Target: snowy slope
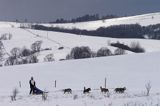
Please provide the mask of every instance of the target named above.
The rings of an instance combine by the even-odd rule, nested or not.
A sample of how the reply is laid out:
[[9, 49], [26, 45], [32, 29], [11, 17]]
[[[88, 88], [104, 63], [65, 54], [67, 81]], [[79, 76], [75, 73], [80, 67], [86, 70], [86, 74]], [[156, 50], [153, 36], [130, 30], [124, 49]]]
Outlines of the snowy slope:
[[[160, 106], [160, 86], [159, 81], [160, 67], [159, 63], [160, 57], [160, 44], [159, 40], [135, 39], [124, 39], [108, 38], [94, 37], [82, 35], [77, 35], [64, 33], [44, 31], [17, 28], [21, 25], [19, 23], [9, 22], [0, 22], [0, 35], [7, 33], [11, 33], [13, 36], [11, 40], [6, 40], [2, 41], [4, 45], [6, 51], [9, 53], [12, 48], [17, 47], [21, 48], [25, 46], [30, 49], [31, 44], [39, 40], [43, 41], [42, 49], [51, 48], [52, 50], [40, 52], [39, 58], [41, 63], [35, 64], [12, 66], [4, 67], [0, 67], [0, 106]], [[97, 51], [100, 47], [108, 47], [113, 52], [116, 48], [108, 46], [108, 42], [116, 42], [118, 41], [128, 45], [133, 41], [137, 42], [138, 41], [142, 47], [144, 47], [147, 53], [141, 54], [135, 54], [128, 52], [129, 55], [118, 56], [114, 56], [99, 58], [86, 59], [63, 61], [59, 61], [47, 63], [42, 63], [44, 57], [48, 54], [53, 53], [56, 60], [65, 58], [72, 48], [76, 46], [89, 46], [93, 51]], [[124, 21], [118, 21], [120, 25], [123, 22], [127, 23], [132, 22], [142, 22], [142, 25], [153, 24], [158, 23], [160, 13], [154, 13], [153, 14], [143, 15], [131, 17], [126, 17], [119, 19], [112, 19], [111, 24], [115, 22], [117, 24], [116, 20], [122, 20]], [[49, 91], [48, 95], [48, 99], [46, 102], [42, 101], [41, 95], [29, 95], [29, 84], [28, 82], [31, 76], [35, 78], [37, 87]], [[80, 23], [75, 24], [78, 28], [83, 27], [89, 30], [93, 28], [98, 27], [102, 25], [110, 25], [108, 24], [102, 24], [102, 21], [95, 21], [95, 24], [89, 25], [93, 22], [86, 23], [85, 27]], [[108, 98], [108, 94], [104, 94], [100, 93], [99, 87], [104, 86], [104, 82], [105, 76], [107, 79], [107, 88], [109, 88], [110, 93]], [[17, 101], [11, 101], [10, 97], [11, 93], [14, 88], [18, 88], [19, 92], [17, 97]], [[151, 82], [152, 87], [150, 96], [148, 97], [145, 96], [146, 92], [145, 87], [146, 82]], [[114, 92], [114, 88], [119, 87], [124, 87], [125, 85], [127, 89], [124, 94], [117, 94]], [[86, 95], [82, 94], [83, 86], [90, 87], [92, 89], [91, 93]], [[74, 94], [63, 94], [62, 89], [66, 88], [72, 88]], [[57, 80], [57, 88], [54, 87], [54, 81]], [[62, 50], [58, 50], [58, 48], [63, 46], [65, 48]], [[21, 87], [20, 89], [19, 83], [21, 83]], [[145, 21], [140, 21], [141, 18]], [[69, 25], [70, 29], [73, 26]], [[68, 28], [67, 24], [64, 25]], [[107, 19], [105, 23], [109, 21]]]
[[[88, 46], [92, 49], [91, 50], [96, 52], [96, 51], [102, 47], [108, 47], [113, 53], [116, 48], [112, 47], [108, 45], [108, 42], [116, 42], [118, 41], [122, 43], [130, 45], [131, 42], [139, 42], [141, 46], [145, 48], [146, 52], [152, 52], [159, 51], [160, 46], [160, 42], [157, 40], [138, 39], [124, 39], [108, 38], [94, 37], [82, 35], [77, 35], [65, 33], [41, 31], [38, 30], [24, 29], [13, 27], [15, 28], [9, 27], [1, 27], [0, 30], [0, 35], [4, 34], [5, 33], [11, 33], [13, 36], [11, 40], [3, 40], [3, 43], [5, 48], [8, 53], [10, 53], [11, 49], [15, 47], [23, 48], [24, 47], [30, 48], [32, 43], [33, 43], [40, 40], [43, 41], [42, 45], [42, 49], [49, 48], [53, 49], [52, 50], [46, 51], [41, 52], [39, 58], [40, 58], [40, 62], [42, 62], [44, 57], [48, 54], [53, 53], [56, 60], [63, 59], [64, 59], [73, 47], [80, 46]], [[62, 50], [58, 50], [59, 47], [64, 47], [64, 49]], [[131, 52], [126, 52], [129, 53]]]
[[[23, 65], [10, 67], [6, 67], [0, 68], [0, 86], [1, 84], [0, 93], [0, 105], [11, 106], [23, 105], [28, 106], [54, 106], [52, 105], [69, 106], [100, 106], [104, 105], [109, 106], [110, 103], [114, 106], [122, 106], [125, 104], [131, 104], [128, 106], [131, 106], [136, 103], [139, 104], [147, 104], [147, 106], [151, 106], [150, 103], [155, 104], [154, 106], [159, 103], [160, 86], [159, 84], [160, 76], [159, 78], [160, 71], [160, 67], [159, 63], [160, 57], [160, 52], [155, 53], [136, 54], [113, 57], [109, 57], [90, 59], [74, 60], [62, 62], [44, 63], [28, 65]], [[38, 88], [49, 90], [48, 98], [48, 102], [43, 102], [41, 96], [27, 96], [29, 91], [29, 86], [28, 81], [32, 75], [34, 77]], [[110, 91], [110, 98], [107, 97], [107, 95], [100, 93], [99, 86], [103, 86], [105, 76], [107, 79], [107, 86]], [[10, 99], [11, 92], [16, 86], [20, 92], [18, 95], [18, 100], [12, 103]], [[151, 96], [148, 97], [144, 96], [145, 92], [145, 84], [150, 80], [152, 87], [151, 92]], [[123, 87], [125, 86], [127, 87], [127, 91], [123, 94], [115, 94], [113, 90], [116, 87]], [[86, 95], [82, 94], [83, 86], [90, 87], [92, 88], [91, 94]], [[72, 88], [73, 94], [64, 94], [61, 90], [68, 87]], [[57, 80], [57, 88], [54, 88], [54, 81]], [[19, 88], [19, 80], [22, 84], [23, 87]], [[77, 98], [73, 99], [76, 94]]]
[[95, 30], [100, 27], [107, 27], [113, 25], [128, 24], [139, 24], [143, 26], [153, 25], [155, 24], [159, 24], [160, 22], [160, 12], [156, 12], [158, 13], [153, 13], [141, 15], [133, 16], [119, 18], [111, 19], [101, 20], [95, 21], [85, 22], [75, 23], [59, 24], [41, 24], [43, 25], [53, 27], [58, 27], [70, 29], [76, 28], [79, 29], [91, 30]]
[[0, 28], [5, 28], [16, 27], [20, 27], [20, 23], [12, 22], [6, 22], [0, 21]]
[[[160, 54], [159, 52], [156, 53], [136, 54], [110, 57], [96, 58], [89, 59], [73, 60], [60, 62], [42, 63], [37, 64], [23, 65], [4, 67], [0, 68], [0, 79], [1, 77], [0, 83], [2, 86], [0, 89], [7, 88], [11, 89], [12, 87], [17, 86], [18, 82], [18, 81], [22, 81], [22, 86], [27, 89], [28, 89], [28, 81], [27, 79], [31, 77], [29, 76], [34, 76], [37, 81], [37, 85], [41, 87], [41, 88], [45, 88], [49, 90], [53, 90], [54, 84], [54, 80], [58, 80], [58, 88], [61, 89], [67, 87], [71, 87], [75, 89], [82, 89], [84, 85], [95, 88], [99, 87], [99, 83], [103, 85], [103, 81], [105, 77], [107, 77], [108, 87], [115, 88], [113, 87], [128, 86], [126, 87], [132, 90], [137, 89], [143, 89], [145, 82], [149, 81], [149, 79], [152, 83], [154, 89], [159, 89], [160, 85], [158, 84], [159, 80], [160, 66], [159, 64]], [[4, 84], [3, 81], [7, 81]]]

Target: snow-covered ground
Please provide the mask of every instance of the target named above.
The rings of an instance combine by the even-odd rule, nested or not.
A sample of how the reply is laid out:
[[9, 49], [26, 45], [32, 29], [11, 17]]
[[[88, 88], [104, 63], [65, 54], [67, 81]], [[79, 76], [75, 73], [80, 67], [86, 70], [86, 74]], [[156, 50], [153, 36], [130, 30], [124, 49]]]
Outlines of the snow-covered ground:
[[[17, 47], [21, 48], [25, 46], [25, 47], [30, 48], [31, 44], [39, 40], [43, 41], [42, 45], [42, 49], [49, 48], [53, 50], [44, 51], [39, 54], [40, 63], [36, 64], [21, 65], [4, 67], [0, 67], [0, 106], [160, 106], [160, 83], [159, 85], [160, 78], [159, 76], [160, 72], [160, 67], [159, 63], [160, 57], [160, 40], [138, 39], [123, 39], [95, 37], [88, 36], [46, 31], [33, 30], [29, 29], [25, 29], [17, 28], [21, 25], [19, 23], [9, 22], [0, 22], [0, 35], [7, 33], [9, 33], [13, 35], [11, 40], [2, 40], [6, 51], [9, 53], [12, 48]], [[94, 51], [96, 51], [102, 47], [107, 47], [113, 52], [116, 48], [112, 47], [107, 44], [110, 42], [118, 42], [130, 45], [131, 42], [139, 42], [141, 46], [145, 48], [146, 52], [141, 54], [135, 54], [127, 51], [128, 55], [119, 56], [115, 56], [96, 58], [75, 60], [61, 61], [57, 61], [45, 63], [42, 62], [43, 58], [48, 54], [53, 53], [55, 60], [64, 59], [73, 47], [78, 46], [88, 46]], [[120, 18], [116, 19], [106, 20], [104, 24], [100, 21], [96, 21], [83, 23], [77, 23], [72, 25], [77, 25], [76, 27], [91, 30], [98, 27], [116, 24], [139, 23], [142, 25], [156, 24], [159, 23], [160, 13], [153, 13], [151, 14], [129, 17]], [[42, 101], [41, 95], [29, 95], [29, 80], [32, 75], [36, 81], [36, 86], [43, 90], [49, 91], [47, 101]], [[104, 79], [107, 78], [107, 88], [109, 88], [110, 94], [102, 94], [99, 87], [104, 85]], [[114, 88], [119, 87], [124, 87], [124, 85], [127, 89], [124, 94], [118, 94], [114, 92]], [[11, 101], [12, 89], [17, 88], [19, 92], [16, 101]], [[145, 86], [149, 81], [151, 84], [151, 89], [150, 96], [146, 96], [146, 90]], [[83, 86], [89, 87], [92, 89], [90, 94], [83, 95]], [[66, 88], [71, 88], [74, 92], [71, 94], [63, 94], [62, 90]], [[65, 27], [69, 28], [75, 27], [70, 24], [65, 24]], [[57, 88], [54, 87], [55, 79], [57, 82]], [[61, 50], [58, 50], [59, 47], [65, 47]]]
[[[0, 27], [0, 35], [4, 34], [5, 33], [10, 33], [13, 35], [11, 40], [4, 40], [2, 41], [7, 52], [10, 53], [11, 49], [12, 49], [15, 47], [23, 48], [24, 47], [31, 48], [31, 44], [32, 44], [36, 41], [42, 41], [42, 49], [49, 48], [53, 49], [41, 52], [39, 56], [40, 61], [42, 62], [44, 57], [48, 54], [53, 53], [54, 55], [55, 60], [64, 59], [66, 58], [67, 54], [69, 54], [69, 53], [73, 47], [80, 46], [88, 46], [92, 49], [91, 50], [96, 52], [96, 51], [102, 47], [108, 47], [113, 53], [116, 48], [108, 45], [109, 41], [111, 43], [116, 43], [118, 40], [121, 44], [122, 43], [129, 45], [132, 43], [130, 42], [139, 42], [141, 46], [145, 48], [146, 52], [152, 52], [159, 51], [160, 45], [160, 44], [159, 40], [135, 39], [122, 39], [110, 38], [98, 37], [94, 37], [82, 35], [77, 35], [65, 33], [54, 32], [34, 30], [29, 29], [13, 28], [8, 27], [6, 28], [2, 27], [1, 29]], [[64, 49], [62, 50], [57, 49], [60, 47], [64, 47]], [[132, 52], [126, 52], [129, 54]]]
[[[23, 65], [8, 67], [4, 67], [0, 69], [0, 82], [1, 86], [0, 91], [0, 105], [5, 106], [51, 106], [55, 105], [62, 106], [105, 106], [123, 106], [129, 104], [129, 106], [138, 106], [144, 104], [144, 106], [157, 106], [160, 102], [160, 87], [159, 83], [160, 77], [159, 78], [160, 71], [160, 67], [159, 63], [160, 57], [160, 52], [155, 53], [135, 54], [112, 57], [107, 57], [90, 59], [74, 60], [68, 61], [47, 63], [43, 63], [27, 65]], [[38, 95], [29, 95], [29, 80], [32, 75], [36, 81], [36, 85], [43, 90], [49, 91], [48, 96], [48, 100], [44, 102], [42, 99], [41, 95], [37, 96]], [[107, 79], [107, 88], [109, 88], [110, 93], [110, 97], [106, 94], [101, 94], [99, 87], [104, 86], [104, 82], [105, 76]], [[17, 101], [12, 102], [10, 98], [11, 93], [14, 88], [16, 88], [20, 91], [17, 97]], [[124, 87], [124, 85], [127, 89], [124, 94], [117, 94], [114, 92], [114, 88], [119, 87]], [[145, 96], [146, 93], [145, 84], [151, 81], [151, 93], [149, 97]], [[84, 95], [82, 92], [84, 86], [92, 88], [91, 93]], [[73, 90], [73, 94], [63, 94], [62, 89], [66, 88], [70, 88]], [[54, 87], [54, 81], [57, 80], [57, 88]], [[21, 89], [19, 86], [19, 82], [21, 82]]]
[[139, 24], [143, 26], [153, 25], [155, 24], [159, 24], [160, 22], [160, 12], [156, 12], [158, 13], [153, 13], [141, 15], [127, 17], [117, 18], [111, 19], [101, 20], [95, 21], [85, 22], [75, 23], [59, 24], [41, 24], [43, 25], [53, 27], [59, 27], [69, 29], [73, 29], [75, 28], [80, 29], [91, 30], [95, 30], [100, 27], [107, 27], [113, 25], [128, 24]]

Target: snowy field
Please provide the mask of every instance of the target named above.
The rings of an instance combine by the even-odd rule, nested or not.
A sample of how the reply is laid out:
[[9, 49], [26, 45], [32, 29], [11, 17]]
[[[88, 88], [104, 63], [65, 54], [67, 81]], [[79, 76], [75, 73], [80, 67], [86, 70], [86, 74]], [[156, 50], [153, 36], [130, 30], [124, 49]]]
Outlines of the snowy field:
[[[59, 62], [47, 63], [43, 63], [28, 65], [24, 65], [8, 67], [4, 67], [0, 69], [0, 82], [1, 86], [0, 91], [0, 105], [3, 106], [55, 106], [102, 106], [159, 106], [160, 101], [160, 86], [159, 82], [160, 78], [159, 76], [160, 72], [160, 67], [159, 62], [160, 58], [160, 54], [158, 51], [157, 53], [135, 54], [120, 56], [89, 59], [75, 60]], [[29, 95], [29, 80], [32, 75], [36, 81], [36, 85], [43, 90], [49, 91], [47, 101], [42, 101], [41, 95], [37, 96], [38, 95]], [[104, 94], [100, 92], [100, 86], [104, 86], [104, 82], [105, 76], [107, 79], [107, 88], [109, 88], [110, 94]], [[16, 101], [11, 101], [10, 97], [11, 93], [14, 88], [17, 88], [19, 91]], [[114, 88], [119, 87], [124, 87], [124, 85], [127, 89], [124, 94], [118, 94], [114, 92]], [[149, 81], [152, 85], [150, 96], [146, 96], [146, 90], [145, 86]], [[84, 86], [89, 87], [92, 89], [90, 94], [86, 94], [86, 95], [82, 93]], [[63, 94], [62, 89], [66, 88], [70, 88], [73, 90], [73, 94]], [[54, 81], [57, 80], [57, 88], [54, 87]], [[19, 86], [19, 82], [21, 82], [21, 89]]]
[[[70, 52], [73, 47], [80, 46], [88, 46], [92, 49], [91, 50], [95, 52], [102, 47], [108, 47], [113, 53], [116, 48], [109, 46], [108, 43], [115, 43], [118, 41], [125, 44], [130, 45], [132, 41], [133, 42], [139, 42], [141, 46], [145, 48], [146, 52], [152, 52], [159, 51], [160, 45], [160, 44], [159, 40], [129, 39], [119, 39], [113, 38], [95, 37], [82, 35], [78, 35], [65, 33], [54, 32], [48, 31], [41, 31], [37, 30], [25, 29], [17, 28], [24, 24], [22, 24], [13, 22], [0, 22], [0, 35], [7, 33], [9, 33], [13, 35], [12, 39], [10, 40], [4, 40], [3, 43], [7, 52], [9, 53], [10, 52], [12, 48], [17, 47], [22, 48], [24, 47], [31, 48], [31, 44], [32, 44], [36, 41], [42, 41], [42, 49], [49, 48], [52, 50], [41, 52], [39, 58], [42, 63], [44, 57], [48, 54], [53, 53], [54, 55], [55, 60], [64, 59], [69, 52]], [[160, 13], [151, 13], [149, 14], [139, 15], [135, 16], [125, 17], [113, 19], [106, 20], [105, 23], [102, 23], [102, 20], [97, 21], [83, 22], [85, 23], [66, 24], [62, 25], [62, 27], [72, 28], [73, 27], [79, 28], [83, 28], [87, 30], [90, 30], [105, 26], [115, 25], [124, 24], [129, 24], [134, 23], [134, 24], [138, 23], [144, 26], [146, 25], [157, 24], [160, 22]], [[64, 49], [62, 50], [58, 50], [59, 47], [64, 47]], [[126, 51], [129, 55], [131, 52]], [[51, 26], [53, 25], [51, 24], [47, 24]], [[58, 26], [56, 25], [52, 24], [54, 25], [52, 26]], [[92, 27], [96, 27], [97, 28], [92, 28]], [[61, 26], [61, 24], [57, 24], [59, 25]]]
[[[160, 59], [160, 40], [136, 39], [122, 39], [110, 38], [94, 37], [82, 35], [77, 35], [64, 33], [44, 31], [17, 28], [21, 25], [19, 23], [9, 22], [0, 22], [0, 35], [7, 33], [11, 33], [13, 35], [11, 40], [3, 40], [5, 51], [9, 53], [12, 48], [17, 47], [21, 48], [25, 47], [30, 48], [32, 43], [41, 40], [42, 42], [42, 49], [51, 48], [51, 50], [46, 51], [42, 51], [39, 55], [40, 63], [36, 64], [22, 65], [3, 67], [0, 67], [0, 106], [160, 106], [160, 83], [159, 85], [160, 77], [160, 67], [159, 63]], [[73, 47], [80, 46], [89, 46], [92, 51], [96, 51], [102, 47], [107, 47], [113, 52], [116, 48], [109, 46], [107, 43], [118, 42], [130, 45], [131, 42], [139, 42], [142, 47], [146, 49], [146, 53], [138, 54], [127, 52], [127, 55], [96, 58], [75, 60], [61, 61], [57, 61], [60, 59], [64, 59]], [[76, 27], [91, 30], [102, 26], [123, 24], [140, 23], [141, 25], [158, 24], [160, 17], [160, 13], [151, 13], [153, 14], [148, 14], [136, 16], [120, 18], [108, 20], [102, 23], [102, 21], [97, 21], [82, 23], [77, 23], [72, 26], [72, 24], [65, 24], [64, 26], [68, 28]], [[29, 80], [32, 75], [36, 82], [37, 87], [43, 90], [48, 91], [48, 97], [46, 101], [43, 101], [41, 95], [29, 95]], [[43, 62], [43, 58], [49, 53], [53, 53], [56, 61], [52, 62]], [[104, 87], [104, 83], [105, 77], [107, 80], [107, 87], [110, 93], [104, 94], [100, 92], [100, 86]], [[114, 92], [114, 89], [118, 87], [125, 87], [128, 89], [122, 94], [118, 94]], [[16, 101], [11, 101], [12, 92], [14, 88], [17, 88], [19, 92], [16, 98]], [[145, 86], [149, 81], [151, 85], [151, 89], [150, 96], [146, 96], [146, 90]], [[83, 86], [92, 88], [90, 94], [83, 94]], [[66, 88], [71, 88], [74, 92], [71, 94], [64, 94], [62, 90]], [[57, 86], [55, 89], [55, 79], [57, 82]], [[60, 50], [57, 48], [64, 47], [64, 49]]]
[[[122, 43], [129, 45], [133, 42], [139, 42], [140, 45], [144, 48], [146, 52], [152, 52], [159, 51], [160, 45], [160, 41], [158, 40], [131, 39], [122, 39], [110, 38], [98, 37], [94, 37], [82, 35], [76, 35], [72, 34], [55, 32], [51, 32], [35, 30], [28, 29], [14, 28], [6, 28], [2, 27], [4, 28], [0, 28], [0, 35], [1, 35], [5, 33], [10, 33], [13, 35], [11, 40], [4, 40], [2, 41], [4, 45], [5, 49], [5, 51], [8, 53], [15, 47], [21, 48], [25, 47], [30, 49], [32, 44], [37, 41], [42, 41], [42, 49], [49, 48], [52, 50], [43, 51], [39, 54], [38, 59], [39, 57], [40, 62], [43, 62], [44, 57], [48, 54], [52, 53], [54, 54], [54, 58], [56, 61], [60, 59], [65, 59], [68, 53], [69, 54], [71, 50], [71, 49], [77, 46], [88, 46], [92, 49], [91, 50], [95, 52], [102, 47], [108, 47], [113, 53], [116, 48], [115, 47], [111, 47], [108, 43], [116, 43], [118, 40], [121, 44]], [[58, 48], [60, 47], [64, 47], [64, 49], [60, 50]], [[127, 54], [131, 54], [133, 52], [130, 52], [126, 51]]]

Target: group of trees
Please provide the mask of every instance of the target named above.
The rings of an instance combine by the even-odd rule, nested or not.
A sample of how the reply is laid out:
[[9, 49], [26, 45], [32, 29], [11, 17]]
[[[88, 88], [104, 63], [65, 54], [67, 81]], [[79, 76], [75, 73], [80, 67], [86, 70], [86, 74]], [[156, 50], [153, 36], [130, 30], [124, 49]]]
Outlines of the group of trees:
[[26, 64], [31, 63], [37, 63], [38, 61], [37, 54], [38, 56], [38, 54], [31, 50], [26, 48], [27, 47], [25, 47], [21, 49], [16, 47], [14, 48], [10, 51], [10, 52], [9, 56], [6, 60], [4, 65], [8, 66], [11, 65]]
[[113, 52], [115, 53], [110, 52], [112, 51], [106, 47], [104, 47], [100, 48], [97, 52], [93, 52], [88, 46], [83, 46], [81, 47], [76, 47], [72, 48], [71, 52], [69, 52], [71, 53], [67, 55], [66, 59], [75, 59], [90, 58], [95, 57], [110, 56], [117, 55], [121, 55], [125, 54], [125, 50], [121, 49], [122, 48], [118, 48]]
[[138, 24], [128, 24], [126, 25], [116, 25], [108, 27], [101, 27], [95, 30], [87, 31], [89, 30], [72, 29], [67, 29], [56, 27], [48, 27], [41, 25], [32, 25], [32, 27], [33, 29], [42, 30], [54, 31], [61, 32], [77, 34], [80, 35], [78, 34], [93, 36], [105, 37], [122, 38], [143, 38], [156, 39], [160, 39], [160, 24], [147, 26], [142, 26]]
[[145, 49], [142, 47], [141, 46], [139, 43], [140, 42], [132, 42], [130, 45], [130, 46], [123, 44], [119, 42], [115, 43], [110, 43], [110, 46], [113, 46], [117, 48], [117, 50], [116, 48], [112, 54], [112, 51], [106, 47], [103, 47], [98, 50], [96, 51], [98, 52], [94, 52], [87, 46], [76, 47], [72, 48], [71, 52], [69, 52], [71, 53], [67, 55], [66, 59], [78, 59], [87, 58], [98, 57], [109, 56], [120, 55], [124, 55], [126, 53], [125, 50], [132, 51], [130, 52], [140, 53], [145, 52]]
[[110, 43], [110, 46], [116, 47], [126, 50], [137, 53], [141, 53], [145, 52], [145, 49], [142, 47], [141, 46], [139, 43], [140, 42], [131, 42], [130, 46], [127, 45], [119, 42], [115, 42], [117, 43]]
[[2, 66], [4, 60], [5, 50], [4, 46], [2, 41], [5, 40], [10, 40], [12, 38], [12, 34], [10, 33], [3, 33], [5, 34], [1, 34], [0, 39], [0, 66]]
[[[42, 41], [37, 41], [32, 44], [30, 49], [29, 49], [25, 47], [21, 49], [22, 48], [18, 48], [16, 47], [11, 50], [9, 56], [6, 60], [4, 64], [4, 65], [8, 66], [11, 65], [26, 64], [33, 63], [37, 63], [39, 62], [38, 57], [39, 53], [41, 50]], [[49, 54], [45, 56], [44, 59], [45, 62], [54, 61], [53, 54]]]
[[71, 19], [72, 20], [67, 20], [63, 18], [60, 18], [58, 19], [54, 22], [49, 22], [52, 23], [71, 23], [80, 22], [93, 21], [97, 20], [106, 19], [116, 18], [119, 16], [114, 15], [110, 14], [112, 15], [108, 15], [100, 17], [98, 14], [94, 14], [92, 15], [86, 14], [86, 15]]
[[[121, 55], [125, 54], [125, 50], [129, 50], [133, 52], [140, 53], [138, 52], [143, 52], [145, 51], [140, 45], [138, 42], [132, 42], [130, 46], [130, 47], [121, 43], [117, 42], [118, 43], [110, 43], [111, 46], [117, 47], [113, 53], [110, 49], [106, 48], [108, 47], [103, 47], [98, 50], [96, 51], [98, 52], [93, 52], [88, 46], [76, 47], [72, 48], [71, 52], [66, 56], [66, 59], [75, 59], [90, 58], [97, 57], [108, 56]], [[6, 60], [4, 65], [8, 66], [11, 65], [25, 64], [34, 63], [38, 63], [39, 61], [37, 57], [40, 51], [44, 49], [41, 48], [42, 42], [43, 41], [37, 41], [32, 44], [30, 49], [29, 49], [25, 47], [21, 49], [16, 47], [12, 49], [8, 55], [9, 55], [7, 59]], [[49, 54], [45, 56], [44, 59], [45, 62], [49, 62], [54, 61], [54, 56], [53, 54]], [[3, 44], [0, 40], [0, 60], [4, 59], [3, 58], [4, 53], [3, 52]]]
[[1, 61], [2, 62], [4, 58], [3, 59], [4, 53], [4, 48], [3, 50], [4, 47], [2, 41], [0, 41], [0, 66], [2, 65]]
[[12, 38], [12, 34], [10, 33], [5, 33], [0, 36], [0, 40], [10, 40]]

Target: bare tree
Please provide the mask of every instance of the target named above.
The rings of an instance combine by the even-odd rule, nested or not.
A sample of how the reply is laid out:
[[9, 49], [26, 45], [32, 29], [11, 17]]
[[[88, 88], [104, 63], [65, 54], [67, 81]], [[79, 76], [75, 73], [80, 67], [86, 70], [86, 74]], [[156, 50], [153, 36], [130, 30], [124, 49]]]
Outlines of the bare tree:
[[14, 48], [10, 51], [12, 56], [16, 58], [20, 56], [21, 53], [20, 48], [14, 47], [16, 48]]
[[28, 57], [29, 63], [38, 63], [39, 59], [38, 61], [37, 55], [31, 55]]
[[149, 96], [150, 92], [152, 85], [151, 87], [151, 82], [149, 81], [145, 86], [147, 92], [146, 93], [147, 96]]
[[138, 43], [140, 42], [131, 42], [130, 47], [132, 51], [137, 53], [141, 53], [145, 52], [145, 49], [141, 47], [142, 46]]
[[17, 88], [15, 88], [15, 90], [14, 88], [12, 92], [11, 99], [13, 101], [15, 101], [18, 93], [19, 93]]
[[69, 57], [71, 59], [75, 59], [88, 58], [92, 57], [92, 53], [91, 49], [87, 46], [84, 46], [80, 47], [76, 47], [72, 48], [70, 55], [71, 56], [66, 56]]
[[0, 42], [0, 61], [4, 60], [3, 59], [4, 52], [3, 51], [3, 44], [1, 40]]
[[13, 35], [10, 33], [9, 32], [8, 39], [8, 40], [12, 40], [11, 39]]
[[30, 49], [25, 48], [27, 47], [22, 47], [24, 48], [21, 50], [21, 55], [24, 56], [28, 56], [32, 54]]
[[3, 43], [4, 42], [0, 41], [0, 49], [3, 49], [4, 45], [3, 47]]
[[97, 52], [97, 57], [105, 56], [109, 56], [113, 54], [112, 53], [107, 47], [104, 47], [100, 48]]
[[118, 48], [114, 51], [115, 56], [116, 55], [121, 55], [125, 54], [125, 50]]
[[5, 33], [0, 36], [0, 40], [10, 40], [12, 38], [12, 34], [10, 33]]
[[54, 56], [53, 54], [49, 54], [45, 56], [44, 60], [45, 62], [49, 62], [54, 61], [53, 55]]
[[6, 60], [4, 65], [7, 66], [16, 64], [15, 63], [15, 57], [11, 56], [6, 59], [8, 60]]
[[42, 94], [42, 100], [45, 101], [47, 100], [48, 96], [49, 95], [45, 92], [43, 93]]
[[39, 52], [41, 49], [42, 41], [37, 41], [35, 42], [31, 45], [32, 52], [33, 50], [34, 54], [35, 52]]

